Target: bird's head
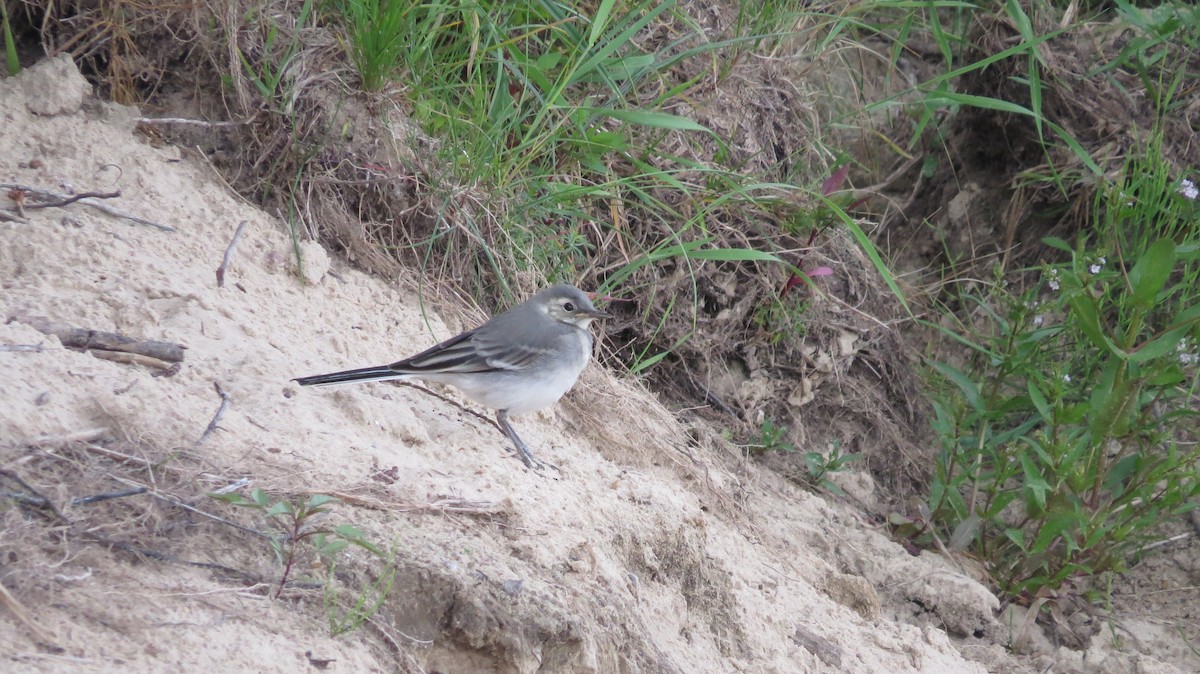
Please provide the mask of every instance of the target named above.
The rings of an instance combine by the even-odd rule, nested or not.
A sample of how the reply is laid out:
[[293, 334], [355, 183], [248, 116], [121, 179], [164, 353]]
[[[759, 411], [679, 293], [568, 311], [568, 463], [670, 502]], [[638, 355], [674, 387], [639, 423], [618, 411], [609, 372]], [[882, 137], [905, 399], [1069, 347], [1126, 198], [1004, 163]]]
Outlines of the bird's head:
[[599, 318], [610, 318], [611, 314], [596, 308], [587, 294], [575, 287], [566, 284], [553, 286], [536, 294], [532, 300], [554, 320], [586, 329], [592, 320]]

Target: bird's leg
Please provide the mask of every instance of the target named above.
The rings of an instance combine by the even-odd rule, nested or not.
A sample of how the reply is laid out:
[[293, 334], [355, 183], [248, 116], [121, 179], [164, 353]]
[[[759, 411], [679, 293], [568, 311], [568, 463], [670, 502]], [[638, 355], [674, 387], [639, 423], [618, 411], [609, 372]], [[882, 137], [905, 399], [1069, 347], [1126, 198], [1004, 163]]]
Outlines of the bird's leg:
[[518, 435], [509, 422], [506, 410], [497, 410], [496, 419], [501, 429], [505, 434], [513, 443], [518, 452], [520, 459], [529, 469], [540, 470], [547, 466], [559, 470], [555, 465], [540, 461], [534, 457], [528, 448]]

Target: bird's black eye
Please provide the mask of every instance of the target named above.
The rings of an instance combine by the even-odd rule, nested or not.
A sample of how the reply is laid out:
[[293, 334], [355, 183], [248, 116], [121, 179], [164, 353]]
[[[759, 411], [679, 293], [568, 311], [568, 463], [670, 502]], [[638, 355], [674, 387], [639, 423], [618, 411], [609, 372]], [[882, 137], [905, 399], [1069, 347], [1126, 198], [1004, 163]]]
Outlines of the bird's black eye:
[[567, 312], [571, 312], [575, 311], [575, 305], [571, 302], [567, 301], [563, 306], [563, 307]]

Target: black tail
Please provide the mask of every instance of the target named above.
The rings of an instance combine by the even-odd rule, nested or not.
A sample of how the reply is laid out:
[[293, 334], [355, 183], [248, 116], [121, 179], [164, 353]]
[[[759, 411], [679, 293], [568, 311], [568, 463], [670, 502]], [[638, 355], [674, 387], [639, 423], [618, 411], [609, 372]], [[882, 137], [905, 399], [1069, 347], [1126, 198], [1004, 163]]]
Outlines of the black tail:
[[298, 378], [292, 380], [303, 386], [326, 386], [346, 383], [378, 381], [398, 378], [406, 375], [399, 373], [387, 366], [377, 366]]

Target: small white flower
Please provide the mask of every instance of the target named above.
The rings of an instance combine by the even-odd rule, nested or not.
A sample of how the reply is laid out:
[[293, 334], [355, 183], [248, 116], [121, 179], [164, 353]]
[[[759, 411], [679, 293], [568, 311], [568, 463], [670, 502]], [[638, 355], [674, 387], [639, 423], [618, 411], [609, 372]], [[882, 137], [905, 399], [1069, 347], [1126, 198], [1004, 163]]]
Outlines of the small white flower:
[[1058, 276], [1058, 271], [1056, 268], [1052, 268], [1048, 270], [1048, 275], [1053, 278]]
[[1189, 179], [1182, 179], [1178, 190], [1186, 199], [1195, 200], [1200, 196], [1200, 189]]
[[1098, 258], [1098, 262], [1101, 266], [1102, 265], [1106, 264], [1106, 257], [1102, 256]]
[[1200, 355], [1184, 352], [1178, 354], [1178, 359], [1181, 364], [1185, 365], [1194, 364], [1200, 361]]
[[1092, 264], [1089, 268], [1090, 273], [1094, 275], [1100, 273], [1103, 267], [1099, 264]]
[[1051, 279], [1049, 283], [1050, 290], [1059, 291], [1060, 287], [1059, 281], [1055, 279]]
[[1033, 320], [1033, 325], [1036, 327], [1041, 327], [1044, 322], [1044, 315], [1036, 315]]
[[1065, 383], [1069, 383], [1073, 380], [1069, 374], [1064, 374], [1062, 378], [1063, 382]]

